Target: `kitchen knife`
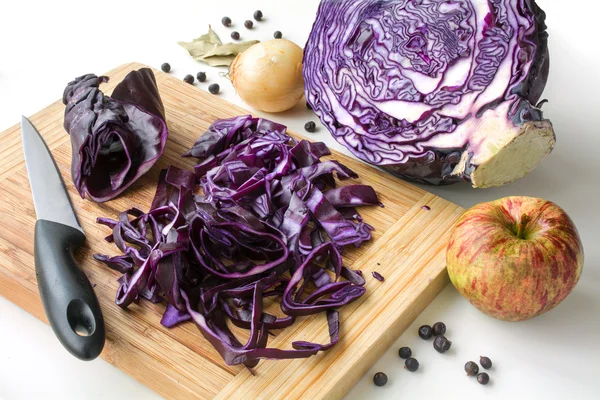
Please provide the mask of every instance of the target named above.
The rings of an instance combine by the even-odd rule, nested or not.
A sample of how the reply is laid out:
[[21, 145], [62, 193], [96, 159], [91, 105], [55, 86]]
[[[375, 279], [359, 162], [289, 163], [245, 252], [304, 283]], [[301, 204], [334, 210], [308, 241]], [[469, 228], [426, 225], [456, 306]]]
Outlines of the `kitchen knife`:
[[73, 258], [73, 251], [84, 243], [85, 235], [77, 220], [59, 171], [50, 152], [40, 134], [26, 117], [22, 117], [21, 127], [24, 156], [30, 183], [37, 220], [35, 227], [34, 246], [35, 267], [38, 286], [45, 313], [54, 332], [64, 347], [77, 358], [84, 360], [94, 360], [103, 350], [105, 339], [105, 326], [99, 302], [89, 281]]

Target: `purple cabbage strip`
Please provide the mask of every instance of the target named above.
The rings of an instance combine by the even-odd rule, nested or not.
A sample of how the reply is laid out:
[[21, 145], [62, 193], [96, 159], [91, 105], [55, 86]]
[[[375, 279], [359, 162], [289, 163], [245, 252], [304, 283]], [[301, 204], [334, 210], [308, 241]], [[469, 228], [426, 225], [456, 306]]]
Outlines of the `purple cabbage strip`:
[[354, 185], [350, 186], [345, 186], [330, 190], [325, 193], [325, 197], [334, 207], [352, 207], [370, 205], [378, 205], [379, 203], [377, 196], [374, 190], [371, 186], [363, 185]]
[[381, 274], [375, 271], [373, 271], [372, 274], [373, 277], [377, 280], [381, 282], [383, 282], [385, 279]]
[[[362, 221], [355, 207], [380, 204], [372, 187], [361, 185], [336, 186], [335, 174], [341, 180], [357, 178], [355, 173], [336, 161], [320, 161], [321, 157], [329, 155], [329, 149], [322, 143], [298, 142], [287, 135], [285, 127], [267, 120], [242, 116], [215, 122], [186, 155], [201, 158], [194, 172], [172, 166], [160, 173], [156, 194], [149, 212], [132, 209], [122, 212], [117, 219], [98, 218], [98, 222], [113, 230], [106, 240], [114, 243], [122, 254], [113, 257], [95, 254], [94, 258], [122, 274], [115, 302], [125, 308], [143, 298], [153, 302], [164, 301], [167, 305], [160, 323], [169, 328], [192, 320], [229, 365], [242, 364], [249, 368], [255, 367], [260, 359], [304, 358], [329, 349], [339, 341], [340, 323], [338, 309], [358, 299], [365, 292], [363, 276], [342, 264], [342, 250], [349, 245], [358, 246], [370, 239], [372, 227]], [[291, 342], [291, 349], [268, 348], [270, 330], [290, 327], [298, 317], [316, 314], [326, 312], [330, 341], [326, 344], [298, 341]], [[228, 326], [227, 321], [250, 332], [247, 343], [241, 343]], [[279, 317], [265, 310], [267, 302], [278, 304], [284, 315]]]

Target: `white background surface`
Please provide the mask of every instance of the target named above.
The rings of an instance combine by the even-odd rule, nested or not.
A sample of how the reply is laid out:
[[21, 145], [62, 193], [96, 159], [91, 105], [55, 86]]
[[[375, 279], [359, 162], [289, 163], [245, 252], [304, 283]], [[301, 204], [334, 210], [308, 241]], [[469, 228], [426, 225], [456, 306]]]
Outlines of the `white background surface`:
[[[598, 3], [594, 0], [537, 0], [548, 14], [552, 63], [550, 80], [544, 95], [551, 102], [543, 107], [547, 117], [553, 121], [558, 137], [557, 149], [532, 174], [514, 184], [490, 190], [472, 190], [466, 185], [427, 189], [465, 207], [508, 195], [527, 195], [546, 198], [559, 204], [570, 214], [580, 231], [586, 252], [586, 263], [580, 283], [570, 297], [553, 311], [528, 322], [508, 323], [492, 319], [478, 312], [450, 286], [439, 296], [350, 392], [348, 399], [490, 398], [496, 399], [600, 399], [600, 203], [600, 159], [600, 46], [598, 42]], [[149, 1], [4, 1], [0, 2], [0, 131], [20, 121], [20, 114], [30, 115], [60, 97], [66, 83], [76, 76], [91, 72], [101, 74], [125, 62], [138, 61], [158, 68], [162, 62], [169, 61], [177, 78], [203, 69], [209, 73], [210, 82], [219, 81], [223, 98], [241, 104], [227, 80], [218, 77], [217, 72], [193, 61], [175, 42], [192, 39], [204, 33], [209, 22], [227, 42], [229, 31], [219, 23], [222, 16], [229, 15], [244, 38], [267, 40], [277, 28], [288, 38], [303, 46], [310, 30], [318, 0], [163, 1], [151, 6]], [[54, 398], [59, 399], [155, 399], [157, 395], [103, 361], [79, 362], [64, 351], [48, 327], [0, 296], [0, 399]], [[448, 354], [440, 355], [416, 335], [417, 326], [445, 321], [454, 347]], [[490, 356], [494, 362], [489, 386], [485, 387], [464, 376], [463, 364], [483, 354]], [[294, 110], [274, 118], [301, 133], [304, 122], [315, 118], [301, 105]], [[410, 345], [421, 366], [416, 374], [404, 371], [396, 350], [403, 345]], [[266, 20], [249, 33], [242, 25], [258, 7], [263, 10]], [[376, 371], [386, 371], [390, 380], [385, 388], [374, 387], [371, 380]], [[322, 127], [314, 137], [338, 148]], [[206, 91], [207, 83], [199, 86]]]

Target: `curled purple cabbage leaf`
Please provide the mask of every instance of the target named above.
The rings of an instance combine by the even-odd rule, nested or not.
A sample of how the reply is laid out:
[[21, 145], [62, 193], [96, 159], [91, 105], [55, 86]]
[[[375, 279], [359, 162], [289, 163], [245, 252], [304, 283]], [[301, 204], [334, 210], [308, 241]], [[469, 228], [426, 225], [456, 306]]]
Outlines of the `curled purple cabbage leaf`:
[[[538, 104], [548, 78], [549, 66], [545, 13], [531, 0], [322, 0], [305, 50], [303, 67], [306, 100], [336, 140], [361, 159], [409, 180], [439, 185], [469, 180], [477, 187], [495, 186], [518, 178], [529, 172], [555, 146], [552, 126], [543, 116]], [[510, 171], [511, 163], [489, 166], [496, 167], [494, 180], [481, 178], [476, 182], [472, 175], [479, 166], [489, 164], [496, 154], [524, 131], [524, 124], [533, 123], [535, 128], [550, 130], [543, 149], [525, 152], [533, 161], [521, 171]]]
[[[380, 204], [372, 187], [364, 185], [337, 186], [336, 177], [340, 180], [356, 179], [357, 174], [336, 161], [321, 161], [322, 157], [331, 154], [325, 144], [294, 140], [286, 132], [286, 127], [264, 119], [241, 116], [235, 118], [216, 121], [185, 156], [200, 158], [194, 172], [172, 166], [161, 172], [155, 197], [147, 214], [135, 208], [121, 212], [118, 219], [98, 218], [98, 222], [113, 230], [106, 240], [115, 244], [122, 254], [114, 256], [93, 255], [98, 260], [121, 274], [115, 303], [124, 308], [143, 299], [167, 304], [161, 323], [169, 328], [189, 321], [193, 322], [229, 365], [242, 364], [249, 368], [255, 367], [260, 359], [305, 358], [329, 349], [338, 342], [340, 329], [339, 309], [365, 294], [363, 275], [343, 266], [342, 255], [345, 246], [359, 246], [371, 238], [372, 227], [362, 221], [355, 207]], [[297, 340], [287, 349], [267, 347], [271, 331], [292, 326], [296, 318], [325, 312], [329, 331], [329, 342], [323, 344]], [[248, 341], [241, 343], [226, 322], [249, 331]], [[278, 299], [282, 317], [265, 310], [267, 300]]]
[[83, 199], [86, 195], [95, 202], [103, 202], [115, 198], [149, 170], [163, 153], [166, 143], [168, 133], [163, 106], [153, 72], [148, 68], [130, 72], [115, 88], [111, 97], [103, 94], [99, 87], [100, 83], [107, 82], [108, 78], [90, 74], [79, 77], [68, 84], [62, 97], [65, 107], [64, 127], [70, 136], [72, 145], [72, 158], [71, 171], [73, 182]]

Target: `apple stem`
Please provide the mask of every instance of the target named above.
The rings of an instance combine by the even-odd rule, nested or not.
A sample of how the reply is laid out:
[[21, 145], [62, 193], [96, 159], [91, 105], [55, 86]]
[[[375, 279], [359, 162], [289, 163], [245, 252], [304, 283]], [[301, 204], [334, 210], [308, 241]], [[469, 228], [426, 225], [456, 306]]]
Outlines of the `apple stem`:
[[526, 237], [526, 227], [529, 222], [530, 222], [530, 218], [528, 215], [524, 214], [521, 217], [520, 223], [518, 223], [517, 230], [517, 237], [521, 239], [525, 239]]

